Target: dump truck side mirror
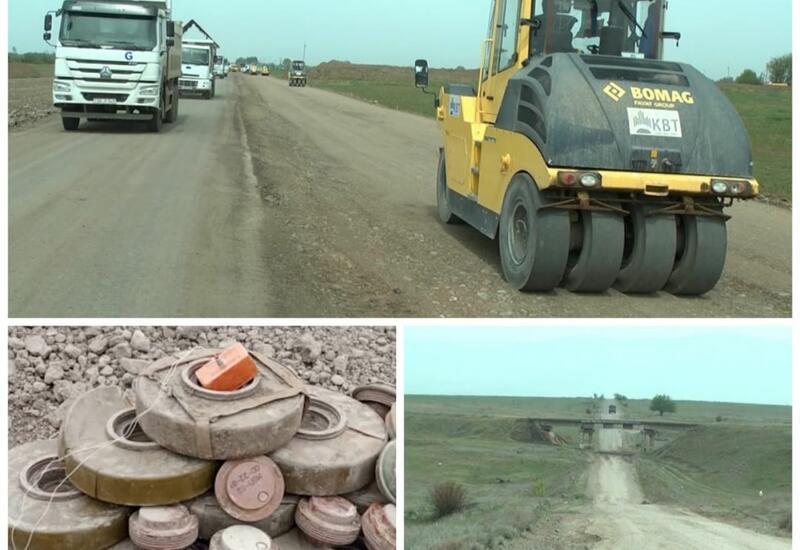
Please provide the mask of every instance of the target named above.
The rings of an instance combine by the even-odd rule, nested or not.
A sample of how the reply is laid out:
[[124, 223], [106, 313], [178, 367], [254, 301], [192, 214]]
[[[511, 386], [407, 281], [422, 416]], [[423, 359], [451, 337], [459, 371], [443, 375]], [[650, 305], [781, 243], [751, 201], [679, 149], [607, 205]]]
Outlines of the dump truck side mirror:
[[45, 17], [44, 24], [44, 30], [49, 33], [52, 29], [52, 14], [47, 13]]
[[429, 74], [428, 61], [420, 59], [415, 62], [415, 86], [419, 88], [424, 88], [428, 86], [429, 82]]

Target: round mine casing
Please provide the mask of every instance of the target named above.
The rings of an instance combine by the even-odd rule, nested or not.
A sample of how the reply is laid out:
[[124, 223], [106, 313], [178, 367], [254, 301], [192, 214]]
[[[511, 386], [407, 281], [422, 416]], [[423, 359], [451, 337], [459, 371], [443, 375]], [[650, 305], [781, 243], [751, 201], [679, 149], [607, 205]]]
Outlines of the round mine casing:
[[369, 405], [384, 418], [385, 418], [389, 411], [396, 401], [396, 388], [387, 384], [369, 384], [371, 385], [360, 386], [352, 391], [352, 397], [357, 400], [365, 403]]
[[361, 521], [355, 505], [341, 497], [311, 497], [307, 499], [301, 499], [298, 505], [295, 518], [298, 528], [313, 541], [334, 546], [340, 546], [350, 544], [356, 541], [361, 530]]
[[[207, 459], [228, 460], [263, 455], [283, 446], [293, 438], [300, 426], [305, 400], [303, 383], [293, 371], [260, 354], [251, 352], [259, 373], [253, 382], [234, 392], [217, 392], [204, 389], [198, 383], [193, 373], [216, 354], [219, 350], [199, 350], [188, 354], [168, 356], [147, 367], [135, 382], [136, 404], [143, 430], [155, 441], [178, 453]], [[159, 391], [162, 385], [169, 387], [169, 396]]]
[[381, 493], [394, 505], [396, 501], [396, 440], [391, 440], [385, 447], [381, 453], [376, 464], [376, 482]]
[[273, 514], [282, 503], [284, 492], [284, 483], [282, 475], [276, 464], [270, 459], [264, 456], [225, 462], [217, 474], [215, 484], [215, 493], [217, 500], [225, 511], [233, 517], [241, 521], [252, 522], [263, 520]]
[[56, 440], [29, 443], [10, 450], [8, 457], [8, 519], [9, 545], [15, 545], [18, 549], [57, 550], [72, 548], [106, 548], [127, 538], [127, 523], [130, 509], [97, 501], [82, 494], [70, 482], [64, 482], [67, 472], [63, 463], [58, 457]]
[[316, 544], [308, 540], [306, 536], [298, 529], [292, 529], [292, 530], [274, 540], [275, 546], [281, 550], [332, 550], [331, 546]]
[[[208, 493], [186, 504], [194, 515], [198, 516], [200, 524], [200, 538], [208, 540], [216, 533], [234, 525], [243, 523], [228, 514], [219, 503], [213, 493]], [[260, 521], [248, 522], [248, 524], [266, 533], [271, 537], [277, 537], [291, 530], [295, 525], [294, 516], [299, 497], [285, 494], [277, 510], [268, 517]]]
[[212, 537], [209, 550], [271, 550], [273, 546], [270, 536], [255, 527], [242, 525], [236, 525], [219, 532]]
[[385, 423], [388, 436], [391, 440], [396, 438], [396, 408], [393, 404], [385, 418]]
[[64, 419], [59, 439], [59, 452], [71, 474], [71, 481], [76, 487], [88, 495], [101, 501], [134, 506], [151, 506], [176, 503], [193, 498], [209, 490], [213, 483], [216, 466], [214, 462], [182, 456], [166, 449], [154, 442], [139, 428], [134, 410], [118, 387], [100, 387], [78, 398]]
[[322, 496], [340, 495], [361, 489], [373, 481], [375, 463], [387, 440], [385, 424], [378, 414], [368, 406], [348, 396], [318, 387], [308, 387], [306, 391], [312, 400], [303, 418], [303, 423], [298, 435], [282, 448], [272, 453], [271, 457], [282, 471], [287, 491], [292, 494]]
[[192, 514], [184, 505], [172, 505], [174, 506], [144, 507], [137, 511], [129, 519], [129, 532], [131, 541], [137, 546], [145, 550], [182, 550], [194, 543], [198, 537], [198, 518]]
[[362, 528], [366, 545], [369, 550], [394, 550], [396, 547], [396, 509], [394, 505], [390, 504], [384, 506], [377, 504], [373, 504], [362, 517]]
[[373, 503], [384, 504], [388, 503], [387, 499], [381, 492], [376, 481], [364, 488], [342, 496], [354, 504], [355, 504], [358, 510], [359, 514], [363, 514]]
[[[129, 539], [111, 547], [107, 550], [143, 550], [137, 546]], [[199, 540], [194, 543], [186, 548], [185, 550], [208, 550], [207, 544]]]

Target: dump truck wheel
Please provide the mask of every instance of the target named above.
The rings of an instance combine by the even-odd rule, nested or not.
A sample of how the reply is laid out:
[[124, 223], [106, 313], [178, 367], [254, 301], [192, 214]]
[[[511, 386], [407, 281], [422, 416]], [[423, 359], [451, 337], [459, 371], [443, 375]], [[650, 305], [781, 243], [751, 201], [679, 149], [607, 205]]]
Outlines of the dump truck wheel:
[[680, 245], [674, 269], [665, 287], [666, 291], [679, 295], [702, 295], [714, 288], [722, 275], [727, 254], [727, 227], [724, 219], [715, 217], [691, 216], [679, 216], [678, 232]]
[[75, 131], [79, 129], [80, 123], [80, 118], [62, 118], [63, 127], [65, 131]]
[[540, 210], [544, 203], [543, 197], [529, 175], [522, 173], [514, 176], [505, 197], [499, 225], [499, 244], [502, 267], [506, 279], [515, 289], [531, 291], [549, 291], [555, 288], [563, 278], [569, 254], [570, 222], [568, 213], [562, 210], [550, 209]]
[[148, 123], [150, 131], [155, 133], [159, 133], [163, 126], [163, 118], [161, 110], [157, 110], [153, 112], [153, 117]]
[[166, 121], [168, 123], [173, 123], [177, 121], [179, 109], [179, 94], [173, 94], [173, 103], [171, 108], [167, 114]]
[[623, 258], [622, 268], [614, 286], [617, 290], [627, 293], [653, 293], [663, 289], [673, 270], [677, 245], [677, 229], [675, 217], [671, 215], [650, 215], [661, 206], [634, 204], [631, 209], [631, 214], [627, 225], [626, 248]]
[[573, 229], [580, 232], [577, 236], [581, 247], [571, 254], [563, 283], [566, 289], [576, 292], [604, 292], [611, 287], [619, 275], [624, 249], [624, 224], [622, 216], [613, 212], [579, 211], [579, 222]]
[[446, 165], [444, 152], [440, 151], [437, 179], [437, 209], [440, 220], [446, 224], [454, 224], [460, 221], [453, 213], [450, 208], [448, 195], [448, 191], [446, 175]]

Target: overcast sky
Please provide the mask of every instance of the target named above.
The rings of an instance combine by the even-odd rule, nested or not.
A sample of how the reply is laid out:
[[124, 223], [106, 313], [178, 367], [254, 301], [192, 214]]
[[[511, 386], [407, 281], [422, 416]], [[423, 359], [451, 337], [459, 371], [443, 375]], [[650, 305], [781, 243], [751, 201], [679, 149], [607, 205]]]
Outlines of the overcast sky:
[[409, 394], [574, 397], [620, 393], [632, 398], [648, 399], [660, 392], [679, 400], [687, 400], [791, 405], [792, 399], [791, 330], [783, 327], [654, 327], [642, 328], [623, 326], [586, 328], [564, 325], [552, 328], [532, 327], [410, 327], [405, 330], [404, 360], [405, 392]]
[[[333, 59], [356, 62], [410, 66], [417, 57], [426, 57], [436, 67], [476, 67], [479, 62], [480, 42], [488, 23], [489, 0], [393, 0], [294, 0], [283, 2], [271, 0], [174, 0], [176, 17], [185, 21], [195, 17], [223, 46], [223, 54], [232, 59], [255, 54], [265, 61], [302, 56], [304, 42], [308, 44], [308, 61], [313, 64]], [[666, 57], [691, 63], [713, 78], [739, 73], [746, 67], [761, 73], [770, 58], [791, 52], [791, 0], [671, 0], [667, 28], [684, 34], [680, 47], [669, 46]], [[9, 5], [9, 48], [16, 47], [19, 52], [48, 50], [41, 38], [43, 17], [46, 11], [60, 8], [60, 0], [7, 0]]]

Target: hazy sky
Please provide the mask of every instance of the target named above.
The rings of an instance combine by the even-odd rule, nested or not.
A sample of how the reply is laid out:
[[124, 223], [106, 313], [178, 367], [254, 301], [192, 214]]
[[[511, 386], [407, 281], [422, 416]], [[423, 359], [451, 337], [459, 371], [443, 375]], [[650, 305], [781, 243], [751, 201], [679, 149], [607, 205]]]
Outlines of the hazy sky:
[[679, 400], [721, 401], [788, 405], [792, 403], [791, 331], [784, 327], [740, 328], [727, 326], [707, 329], [694, 326], [637, 328], [624, 326], [586, 328], [565, 325], [552, 328], [528, 327], [410, 327], [405, 330], [405, 392], [412, 394], [568, 397], [620, 393], [632, 398], [649, 398], [658, 393], [666, 393]]
[[[304, 42], [308, 44], [308, 59], [311, 64], [334, 59], [363, 63], [412, 65], [415, 58], [427, 57], [433, 66], [455, 66], [476, 67], [480, 60], [480, 42], [488, 23], [489, 0], [393, 0], [294, 0], [283, 2], [268, 0], [174, 0], [176, 17], [182, 20], [196, 19], [223, 45], [223, 54], [233, 59], [239, 56], [258, 55], [263, 61], [302, 56]], [[691, 63], [714, 78], [725, 76], [729, 70], [735, 76], [747, 67], [761, 73], [770, 58], [791, 52], [791, 0], [671, 0], [667, 24], [668, 30], [683, 32], [683, 39], [679, 48], [668, 46], [668, 58]], [[49, 48], [41, 39], [43, 17], [46, 11], [60, 8], [60, 0], [9, 0], [9, 48], [16, 47], [20, 51], [44, 51]]]

